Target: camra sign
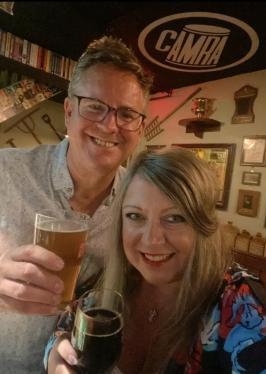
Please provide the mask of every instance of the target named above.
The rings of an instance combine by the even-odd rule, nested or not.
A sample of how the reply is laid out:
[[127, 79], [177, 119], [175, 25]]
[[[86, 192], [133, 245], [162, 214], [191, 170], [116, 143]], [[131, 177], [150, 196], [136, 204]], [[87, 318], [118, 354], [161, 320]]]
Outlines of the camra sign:
[[200, 12], [191, 12], [187, 13], [174, 14], [157, 20], [148, 25], [139, 35], [138, 44], [140, 50], [145, 57], [155, 64], [167, 69], [186, 72], [204, 72], [224, 70], [241, 64], [250, 59], [258, 49], [259, 41], [257, 34], [249, 25], [238, 19], [218, 13]]

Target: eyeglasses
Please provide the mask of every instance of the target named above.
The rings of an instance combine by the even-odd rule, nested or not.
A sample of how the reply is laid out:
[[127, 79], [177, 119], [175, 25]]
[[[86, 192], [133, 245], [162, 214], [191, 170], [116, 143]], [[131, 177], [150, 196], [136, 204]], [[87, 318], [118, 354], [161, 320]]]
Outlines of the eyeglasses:
[[115, 113], [116, 123], [117, 127], [122, 128], [128, 131], [137, 131], [143, 122], [146, 117], [145, 115], [134, 110], [129, 108], [125, 107], [114, 108], [98, 99], [87, 97], [79, 96], [74, 94], [73, 96], [77, 97], [78, 101], [78, 108], [80, 116], [88, 120], [98, 122], [102, 122], [111, 111]]

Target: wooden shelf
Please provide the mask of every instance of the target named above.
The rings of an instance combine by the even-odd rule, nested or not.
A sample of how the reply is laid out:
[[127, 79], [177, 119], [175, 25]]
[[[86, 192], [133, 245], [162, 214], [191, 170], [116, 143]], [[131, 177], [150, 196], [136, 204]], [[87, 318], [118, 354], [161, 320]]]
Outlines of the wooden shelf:
[[203, 138], [203, 133], [206, 132], [220, 131], [221, 123], [218, 121], [213, 119], [207, 118], [184, 118], [186, 119], [182, 119], [179, 121], [179, 125], [186, 127], [186, 133], [193, 133], [198, 137]]
[[67, 91], [69, 81], [57, 75], [46, 72], [45, 71], [31, 66], [12, 59], [6, 57], [0, 54], [0, 70], [6, 69], [11, 72], [14, 71], [19, 74], [24, 75], [46, 85], [50, 87], [55, 87], [60, 89], [64, 91]]

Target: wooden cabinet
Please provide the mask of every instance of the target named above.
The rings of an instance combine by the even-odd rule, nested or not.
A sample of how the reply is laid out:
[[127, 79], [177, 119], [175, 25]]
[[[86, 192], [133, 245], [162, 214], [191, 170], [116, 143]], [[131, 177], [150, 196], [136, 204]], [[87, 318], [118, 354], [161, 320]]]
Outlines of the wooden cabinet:
[[261, 280], [265, 287], [266, 287], [266, 257], [259, 256], [249, 253], [233, 250], [233, 253], [235, 261], [247, 268], [252, 272], [260, 277]]

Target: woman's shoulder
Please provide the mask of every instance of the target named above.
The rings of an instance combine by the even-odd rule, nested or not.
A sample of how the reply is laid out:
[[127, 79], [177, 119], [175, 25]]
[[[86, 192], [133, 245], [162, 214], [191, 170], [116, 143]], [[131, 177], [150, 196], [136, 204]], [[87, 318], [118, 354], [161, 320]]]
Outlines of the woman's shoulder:
[[[205, 322], [200, 339], [200, 347], [199, 351], [202, 352], [201, 361], [204, 373], [225, 372], [233, 372], [238, 373], [242, 372], [255, 373], [259, 373], [266, 369], [266, 309], [263, 301], [266, 294], [264, 287], [260, 283], [259, 278], [238, 264], [233, 264], [231, 268], [225, 274], [223, 286], [217, 302]], [[254, 361], [255, 352], [257, 359]]]

